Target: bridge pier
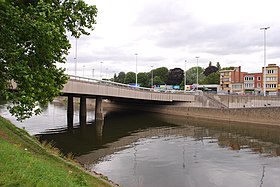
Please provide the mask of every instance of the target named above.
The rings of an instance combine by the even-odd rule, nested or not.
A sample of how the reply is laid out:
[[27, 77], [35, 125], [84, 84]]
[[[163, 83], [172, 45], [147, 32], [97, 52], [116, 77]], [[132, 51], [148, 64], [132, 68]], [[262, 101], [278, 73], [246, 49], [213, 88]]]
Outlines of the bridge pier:
[[104, 120], [104, 117], [102, 103], [102, 97], [98, 96], [100, 97], [96, 97], [95, 113], [95, 120]]
[[95, 123], [95, 130], [97, 139], [99, 143], [102, 143], [103, 129], [104, 124], [104, 120], [96, 120]]
[[73, 129], [73, 121], [74, 109], [73, 100], [73, 96], [71, 95], [68, 96], [67, 111], [67, 123], [68, 129]]
[[87, 113], [86, 108], [86, 97], [84, 96], [80, 96], [80, 111], [79, 116], [80, 124], [81, 126], [85, 126], [86, 124], [86, 111]]

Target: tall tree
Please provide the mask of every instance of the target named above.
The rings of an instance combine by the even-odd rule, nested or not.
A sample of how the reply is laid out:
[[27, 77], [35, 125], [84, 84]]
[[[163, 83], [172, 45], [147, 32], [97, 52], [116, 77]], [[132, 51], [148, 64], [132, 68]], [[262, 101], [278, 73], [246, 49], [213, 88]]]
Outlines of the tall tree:
[[173, 68], [175, 69], [170, 69], [168, 73], [168, 79], [167, 84], [176, 85], [180, 85], [180, 84], [184, 78], [184, 71], [180, 68]]
[[154, 77], [159, 76], [161, 80], [165, 83], [167, 82], [168, 78], [168, 69], [165, 67], [161, 67], [153, 70], [153, 75]]
[[141, 87], [149, 87], [150, 82], [150, 78], [147, 76], [150, 74], [147, 73], [141, 72], [137, 74], [138, 84], [140, 84]]
[[202, 82], [204, 84], [220, 84], [220, 76], [219, 72], [214, 72], [210, 74], [206, 77], [205, 78]]
[[[95, 6], [89, 6], [82, 0], [1, 0], [0, 5], [0, 93], [1, 96], [13, 104], [8, 108], [12, 115], [15, 115], [18, 120], [22, 120], [41, 112], [40, 105], [44, 105], [53, 100], [60, 92], [67, 80], [67, 76], [64, 73], [64, 69], [56, 68], [56, 63], [65, 63], [69, 48], [71, 47], [67, 36], [67, 32], [77, 38], [82, 34], [89, 35], [88, 31], [93, 29], [97, 10]], [[12, 82], [16, 83], [17, 87], [17, 92], [10, 90]]]
[[155, 76], [153, 80], [153, 84], [156, 85], [160, 85], [165, 84], [164, 81], [163, 82], [159, 76]]
[[[197, 80], [197, 67], [193, 67], [189, 69], [188, 69], [186, 73], [186, 80], [188, 85], [196, 84]], [[204, 77], [205, 79], [204, 73], [203, 75], [204, 69], [202, 67], [198, 67], [198, 82], [199, 84], [203, 83]]]
[[219, 70], [221, 70], [221, 67], [219, 61], [218, 63], [217, 61], [216, 66], [218, 69]]
[[206, 76], [207, 76], [218, 71], [218, 68], [214, 66], [209, 66], [204, 70], [203, 74]]
[[120, 72], [116, 78], [115, 81], [121, 83], [125, 83], [125, 76], [126, 76], [125, 72]]
[[124, 81], [125, 84], [129, 84], [136, 83], [136, 74], [133, 72], [130, 72], [126, 73]]

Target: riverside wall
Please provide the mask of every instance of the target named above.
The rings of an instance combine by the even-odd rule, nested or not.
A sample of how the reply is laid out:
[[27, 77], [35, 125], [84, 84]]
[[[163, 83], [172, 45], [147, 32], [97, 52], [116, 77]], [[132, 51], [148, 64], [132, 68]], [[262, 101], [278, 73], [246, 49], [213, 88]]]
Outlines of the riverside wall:
[[163, 107], [155, 109], [154, 112], [159, 112], [157, 113], [185, 116], [203, 118], [229, 121], [244, 122], [264, 124], [273, 125], [279, 125], [280, 127], [280, 107], [255, 108], [247, 108], [223, 109], [213, 108], [191, 107], [169, 106], [168, 107], [164, 106]]

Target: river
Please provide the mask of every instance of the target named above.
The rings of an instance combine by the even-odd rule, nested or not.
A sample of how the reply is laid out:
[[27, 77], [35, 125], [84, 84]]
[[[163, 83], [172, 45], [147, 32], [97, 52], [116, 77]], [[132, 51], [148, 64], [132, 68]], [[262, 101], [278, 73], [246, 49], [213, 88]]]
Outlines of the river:
[[74, 129], [68, 131], [66, 119], [66, 108], [61, 102], [55, 102], [46, 107], [42, 115], [33, 117], [21, 123], [12, 118], [2, 104], [0, 108], [0, 114], [4, 117], [9, 119], [20, 128], [24, 128], [31, 134], [39, 137], [41, 141], [51, 142], [65, 154], [71, 154], [87, 169], [101, 173], [120, 185], [131, 187], [137, 186], [157, 187], [182, 186], [199, 187], [203, 186], [212, 187], [236, 187], [257, 187], [273, 187], [280, 186], [279, 178], [280, 172], [280, 128], [275, 126], [268, 126], [239, 123], [205, 120], [201, 119], [126, 111], [107, 112], [104, 122], [95, 122], [93, 109], [88, 110], [87, 125], [84, 129], [78, 126], [78, 110], [74, 115]]

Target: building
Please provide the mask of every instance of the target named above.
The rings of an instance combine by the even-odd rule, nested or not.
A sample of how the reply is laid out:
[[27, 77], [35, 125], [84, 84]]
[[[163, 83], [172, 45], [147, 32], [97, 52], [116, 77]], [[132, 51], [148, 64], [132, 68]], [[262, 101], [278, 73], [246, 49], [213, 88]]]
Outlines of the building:
[[232, 68], [234, 69], [228, 70], [221, 70], [220, 73], [220, 90], [221, 92], [232, 93], [243, 93], [244, 74], [245, 76], [246, 72], [241, 72], [241, 66], [237, 67]]
[[[268, 66], [266, 68], [266, 95], [279, 95], [280, 91], [280, 83], [279, 68], [280, 67], [275, 64], [268, 64]], [[264, 76], [264, 68], [262, 68], [263, 78]], [[261, 90], [264, 92], [264, 89]]]
[[255, 95], [261, 95], [263, 91], [262, 90], [262, 73], [248, 73], [244, 75], [244, 87], [243, 85], [244, 90], [244, 94]]

